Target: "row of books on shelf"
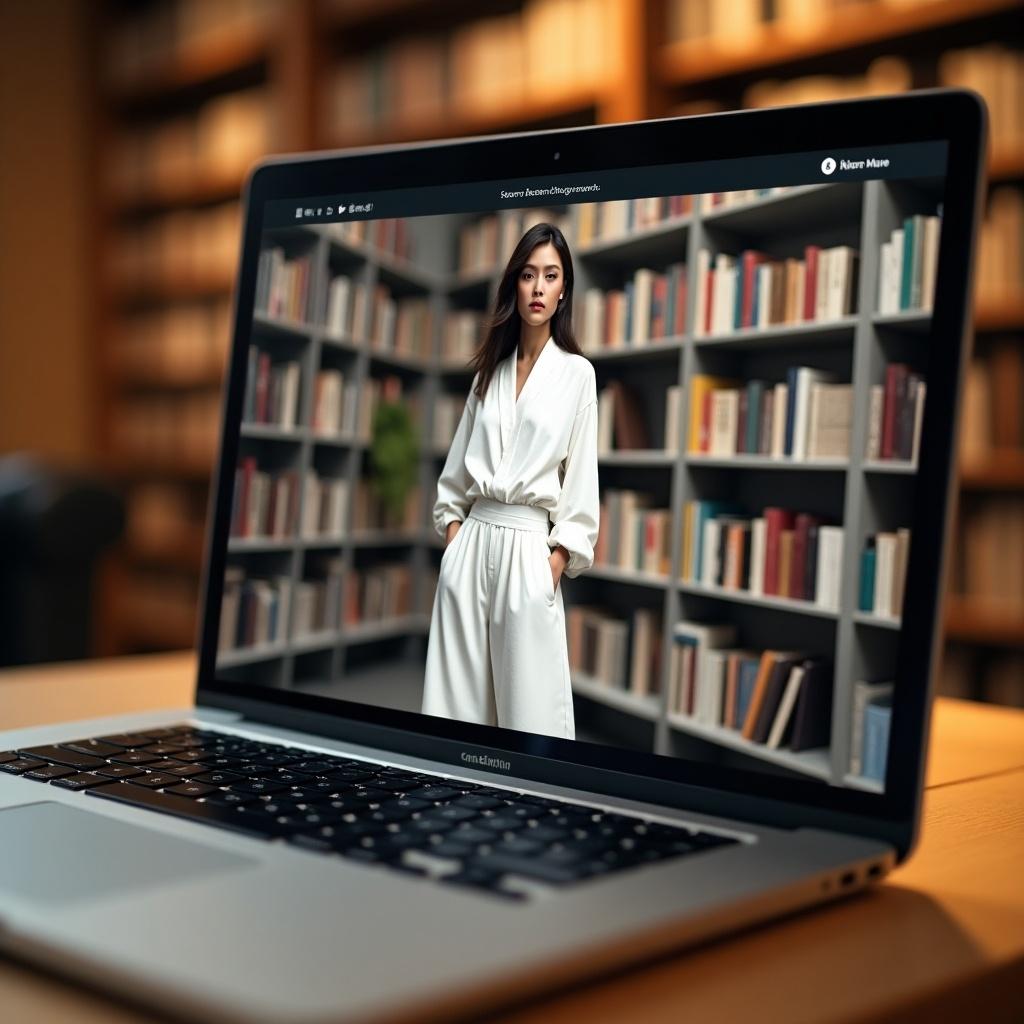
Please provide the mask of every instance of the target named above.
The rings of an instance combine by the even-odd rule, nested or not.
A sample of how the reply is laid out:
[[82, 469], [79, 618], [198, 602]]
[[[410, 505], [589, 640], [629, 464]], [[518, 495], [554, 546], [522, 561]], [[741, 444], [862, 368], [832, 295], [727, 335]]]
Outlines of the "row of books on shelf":
[[409, 228], [408, 218], [376, 218], [371, 220], [334, 222], [326, 225], [325, 230], [328, 236], [341, 242], [357, 246], [368, 246], [386, 255], [401, 261], [411, 261], [415, 256], [415, 239]]
[[[413, 572], [407, 564], [381, 564], [365, 569], [354, 568], [344, 571], [342, 559], [336, 557], [325, 561], [319, 578], [296, 580], [284, 575], [250, 577], [242, 566], [229, 566], [225, 571], [218, 639], [219, 652], [283, 643], [373, 622], [385, 622], [408, 615], [413, 609]], [[432, 601], [431, 586], [436, 586], [436, 573], [424, 569], [427, 583], [427, 602]]]
[[660, 197], [648, 197], [635, 199], [579, 204], [575, 236], [576, 246], [584, 247], [599, 242], [618, 238], [690, 214], [693, 208], [694, 197], [689, 194]]
[[441, 356], [443, 361], [450, 363], [466, 363], [472, 358], [484, 334], [484, 314], [475, 310], [454, 310], [446, 313], [441, 344]]
[[1024, 93], [1024, 53], [996, 41], [981, 46], [949, 51], [941, 56], [938, 66], [940, 84], [974, 89], [986, 100], [988, 124], [994, 150], [1003, 152], [1020, 148], [1024, 143], [1024, 124], [1021, 117], [1020, 98]]
[[802, 366], [788, 368], [785, 382], [774, 384], [759, 379], [744, 383], [727, 378], [699, 375], [692, 380], [688, 450], [693, 453], [720, 456], [758, 454], [801, 461], [816, 458], [849, 456], [852, 421], [853, 385], [837, 383], [837, 375], [816, 368]]
[[[940, 53], [936, 62], [937, 84], [974, 89], [986, 99], [993, 149], [1001, 153], [1019, 148], [1024, 135], [1017, 100], [1024, 84], [1024, 61], [1019, 50], [994, 42], [985, 45]], [[787, 105], [895, 94], [913, 88], [914, 76], [907, 60], [887, 54], [872, 60], [863, 74], [802, 76], [785, 80], [774, 78], [756, 82], [744, 89], [741, 106], [749, 108]], [[782, 7], [792, 7], [793, 13], [777, 18], [788, 34], [813, 34], [823, 30], [822, 20], [828, 16], [830, 5], [788, 0]], [[749, 44], [749, 38], [735, 19], [736, 8], [729, 4], [719, 12], [727, 21], [726, 33], [715, 41], [720, 45]], [[716, 10], [709, 0], [675, 0], [670, 10], [678, 8], [699, 17], [702, 11]], [[747, 4], [747, 10], [761, 6]], [[920, 0], [923, 6], [932, 0]], [[717, 104], [713, 109], [725, 109]]]
[[[636, 391], [622, 381], [612, 380], [598, 391], [598, 426], [597, 447], [599, 456], [616, 451], [647, 450], [651, 448], [651, 440], [641, 398]], [[666, 390], [666, 413], [663, 446], [666, 452], [676, 451], [682, 390], [679, 385], [670, 385]]]
[[[803, 652], [736, 648], [737, 634], [735, 626], [681, 621], [673, 625], [669, 664], [661, 669], [662, 619], [659, 610], [637, 608], [627, 620], [600, 606], [574, 605], [567, 610], [568, 657], [572, 671], [604, 688], [643, 700], [667, 690], [667, 706], [674, 724], [729, 730], [754, 746], [794, 752], [830, 747], [831, 741], [834, 680], [831, 660]], [[850, 774], [881, 781], [885, 771], [892, 684], [859, 682], [853, 686], [850, 716]]]
[[282, 247], [270, 246], [260, 250], [254, 306], [255, 310], [269, 317], [304, 322], [311, 320], [310, 297], [312, 285], [312, 259], [310, 254], [288, 257]]
[[625, 691], [640, 699], [660, 693], [661, 672], [660, 668], [662, 621], [660, 612], [647, 608], [635, 609], [629, 622], [601, 607], [573, 604], [566, 610], [567, 642], [569, 664], [574, 673], [581, 674], [610, 689]]
[[123, 398], [111, 404], [109, 424], [111, 445], [114, 452], [152, 467], [163, 461], [195, 468], [212, 467], [217, 451], [221, 413], [220, 394], [195, 393]]
[[110, 251], [110, 276], [120, 287], [135, 288], [196, 283], [205, 284], [211, 281], [229, 282], [235, 272], [240, 226], [240, 206], [236, 200], [200, 210], [180, 210], [118, 227]]
[[[529, 0], [516, 12], [478, 17], [447, 32], [436, 31], [404, 36], [385, 45], [348, 55], [326, 84], [324, 99], [324, 130], [336, 137], [339, 124], [355, 134], [391, 125], [399, 131], [424, 119], [483, 116], [495, 110], [504, 111], [529, 102], [545, 102], [596, 84], [607, 69], [607, 5], [601, 0]], [[551, 60], [551, 42], [559, 40], [558, 60]]]
[[605, 349], [642, 346], [666, 337], [678, 336], [684, 333], [687, 289], [686, 266], [682, 263], [673, 263], [662, 274], [646, 268], [637, 269], [622, 289], [587, 288], [583, 297], [579, 335], [580, 345], [584, 352], [597, 352]]
[[291, 577], [280, 575], [269, 578], [247, 578], [243, 568], [230, 565], [225, 571], [218, 636], [218, 652], [282, 642], [287, 635], [290, 608], [293, 590]]
[[1016, 337], [993, 338], [983, 352], [974, 354], [966, 375], [963, 412], [960, 430], [960, 452], [965, 463], [978, 463], [999, 451], [1020, 452], [1024, 447], [1024, 349]]
[[499, 213], [488, 214], [466, 222], [459, 229], [456, 262], [457, 273], [461, 275], [495, 272], [502, 268], [525, 232], [538, 223], [550, 223], [564, 231], [568, 230], [568, 218], [566, 214], [549, 209], [537, 208], [533, 209], [503, 211]]
[[[873, 59], [862, 73], [824, 75], [818, 74], [783, 80], [773, 78], [754, 82], [743, 91], [743, 107], [754, 108], [849, 99], [885, 95], [907, 91], [912, 87], [912, 74], [908, 62], [902, 58], [886, 55]], [[803, 4], [806, 14], [786, 25], [789, 31], [820, 31], [822, 25], [815, 19], [828, 13], [828, 4]]]
[[892, 230], [889, 241], [881, 243], [879, 264], [878, 311], [884, 315], [913, 310], [930, 311], [933, 306], [941, 222], [941, 217], [936, 215], [916, 215], [904, 219], [902, 227]]
[[248, 352], [246, 387], [243, 402], [243, 422], [255, 424], [275, 426], [284, 429], [293, 429], [298, 425], [301, 376], [301, 367], [299, 361], [291, 360], [274, 364], [269, 352], [262, 351], [255, 345], [250, 345]]
[[[754, 380], [744, 383], [728, 378], [697, 374], [692, 380], [688, 449], [691, 453], [718, 456], [757, 454], [800, 461], [818, 458], [846, 458], [850, 457], [854, 391], [851, 384], [839, 383], [836, 374], [809, 366], [789, 367], [785, 383]], [[905, 363], [890, 363], [886, 368], [884, 384], [870, 386], [866, 460], [917, 460], [926, 391], [926, 382]]]
[[1024, 496], [1010, 494], [986, 495], [984, 499], [964, 503], [954, 591], [976, 603], [980, 609], [999, 610], [1016, 617], [1024, 624]]
[[606, 488], [601, 498], [598, 534], [594, 550], [594, 565], [665, 575], [670, 572], [671, 532], [672, 514], [670, 508], [650, 509], [650, 496], [633, 490]]
[[231, 337], [231, 302], [225, 298], [212, 302], [189, 302], [137, 313], [127, 317], [119, 322], [111, 353], [118, 369], [126, 375], [143, 380], [194, 381], [218, 378], [223, 369]]
[[328, 289], [326, 327], [333, 335], [362, 337], [368, 311], [369, 321], [364, 333], [372, 349], [428, 358], [432, 350], [433, 322], [429, 299], [422, 296], [408, 296], [395, 299], [387, 285], [379, 283], [371, 289], [366, 283], [356, 283], [348, 276], [338, 275], [331, 279]]
[[882, 617], [900, 618], [902, 611], [911, 536], [909, 528], [900, 528], [895, 531], [878, 533], [867, 537], [861, 554], [858, 605], [860, 611]]
[[705, 212], [729, 209], [768, 199], [788, 192], [793, 186], [778, 186], [767, 188], [735, 190], [726, 192], [716, 192], [703, 194], [698, 197], [700, 209]]
[[314, 469], [307, 469], [304, 473], [291, 469], [269, 472], [258, 469], [256, 457], [245, 456], [235, 472], [230, 537], [243, 539], [284, 540], [298, 536], [308, 539], [323, 537], [341, 538], [345, 534], [347, 525], [349, 488], [347, 479], [320, 476]]
[[835, 611], [839, 610], [842, 555], [844, 532], [842, 527], [826, 523], [818, 516], [777, 507], [766, 507], [759, 516], [751, 517], [731, 502], [705, 500], [686, 502], [683, 515], [681, 577], [686, 582], [744, 592], [758, 597], [777, 597], [811, 602], [820, 607]]
[[[759, 651], [736, 648], [737, 632], [731, 624], [709, 624], [683, 621], [673, 626], [670, 669], [670, 707], [681, 718], [702, 726], [732, 730], [755, 746], [799, 752], [831, 746], [834, 694], [833, 666], [830, 659], [798, 651], [768, 650]], [[858, 684], [854, 686], [850, 717], [850, 774], [883, 782], [888, 744], [888, 709], [891, 705], [891, 684]], [[868, 715], [867, 708], [877, 703], [884, 711]]]
[[262, 87], [218, 94], [201, 104], [194, 112], [122, 130], [115, 138], [109, 152], [106, 173], [111, 193], [122, 201], [133, 201], [154, 196], [176, 195], [210, 181], [240, 182], [246, 170], [256, 159], [274, 149], [277, 123], [275, 97], [270, 89]]
[[417, 395], [403, 395], [402, 379], [395, 375], [380, 377], [370, 376], [361, 381], [336, 369], [323, 369], [318, 371], [314, 386], [312, 421], [313, 433], [321, 437], [352, 437], [364, 442], [371, 440], [374, 420], [378, 409], [384, 404], [404, 402], [414, 422], [421, 422], [421, 406]]
[[1006, 185], [993, 189], [990, 195], [986, 214], [980, 228], [976, 279], [976, 297], [979, 304], [1020, 303], [1024, 294], [1024, 192], [1017, 186]]
[[734, 730], [746, 740], [775, 749], [786, 746], [794, 752], [828, 746], [830, 741], [833, 669], [828, 659], [811, 657], [805, 653], [768, 650], [762, 652], [733, 648], [738, 639], [734, 625], [710, 625], [685, 621], [673, 625], [670, 671], [671, 683], [671, 711], [697, 724]]
[[128, 15], [112, 26], [105, 40], [103, 69], [108, 80], [113, 84], [126, 87], [178, 62], [185, 65], [212, 50], [249, 38], [258, 38], [267, 32], [280, 7], [279, 0], [175, 0], [175, 2], [147, 5], [129, 10]]
[[701, 249], [698, 254], [694, 332], [697, 337], [715, 336], [746, 328], [762, 329], [776, 324], [833, 321], [855, 312], [858, 254], [851, 246], [842, 245], [829, 248], [810, 245], [805, 247], [804, 258], [773, 258], [758, 250], [746, 250], [737, 256]]
[[865, 457], [870, 460], [907, 460], [917, 463], [927, 383], [905, 363], [889, 363], [886, 368], [884, 384], [870, 386], [868, 432]]

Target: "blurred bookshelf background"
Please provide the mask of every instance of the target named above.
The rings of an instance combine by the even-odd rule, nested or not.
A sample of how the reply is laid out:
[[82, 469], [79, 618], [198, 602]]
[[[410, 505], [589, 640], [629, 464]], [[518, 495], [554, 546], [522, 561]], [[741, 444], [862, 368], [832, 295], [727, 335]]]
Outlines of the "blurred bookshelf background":
[[215, 454], [239, 225], [238, 195], [247, 166], [267, 153], [620, 121], [960, 85], [979, 90], [990, 109], [989, 183], [977, 276], [975, 340], [960, 447], [960, 502], [946, 615], [942, 692], [977, 699], [1024, 705], [1024, 49], [1020, 3], [1001, 0], [500, 0], [484, 5], [457, 0], [97, 0], [89, 4], [48, 1], [0, 9], [3, 252], [0, 276], [0, 458], [18, 452], [103, 481], [124, 503], [124, 535], [97, 558], [95, 613], [88, 654], [115, 654], [185, 648], [193, 642], [209, 479]]

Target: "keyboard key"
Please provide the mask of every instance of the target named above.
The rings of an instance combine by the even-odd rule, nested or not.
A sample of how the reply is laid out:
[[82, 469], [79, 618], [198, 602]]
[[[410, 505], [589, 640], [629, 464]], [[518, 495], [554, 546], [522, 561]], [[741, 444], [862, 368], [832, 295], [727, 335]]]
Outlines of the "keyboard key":
[[129, 779], [144, 774], [143, 769], [129, 765], [119, 765], [105, 764], [96, 769], [96, 774], [112, 779]]
[[4, 752], [0, 752], [0, 763], [8, 763], [18, 759], [18, 754], [13, 751], [6, 751]]
[[462, 790], [453, 788], [448, 786], [438, 785], [434, 786], [428, 786], [418, 789], [410, 791], [407, 795], [420, 799], [434, 801], [447, 800], [462, 795]]
[[[167, 769], [168, 773], [176, 776], [180, 778], [193, 778], [204, 773], [204, 766], [198, 765], [188, 765], [184, 766], [175, 766]], [[150, 766], [152, 771], [157, 766]]]
[[173, 786], [167, 787], [166, 791], [173, 794], [187, 797], [196, 798], [204, 796], [215, 791], [216, 787], [207, 785], [193, 781], [189, 781]]
[[169, 771], [179, 769], [183, 767], [183, 762], [174, 759], [167, 758], [150, 762], [146, 766], [149, 771]]
[[[243, 776], [232, 772], [223, 770], [205, 771], [198, 767], [194, 767], [187, 770], [197, 773], [191, 776], [200, 782], [206, 783], [212, 786], [227, 786], [234, 783], [243, 781]], [[184, 772], [185, 768], [179, 771]]]
[[61, 765], [46, 765], [46, 766], [26, 772], [23, 777], [33, 779], [39, 781], [48, 781], [70, 775], [75, 773], [76, 769]]
[[534, 827], [524, 831], [520, 834], [531, 839], [544, 843], [549, 843], [569, 838], [570, 834], [568, 830], [548, 826], [543, 822]]
[[309, 760], [296, 763], [291, 766], [293, 770], [304, 772], [314, 775], [318, 775], [333, 771], [336, 767], [332, 762], [324, 760]]
[[495, 853], [519, 855], [531, 855], [541, 852], [544, 848], [543, 844], [536, 841], [515, 836], [505, 839], [493, 847]]
[[119, 752], [123, 748], [95, 739], [85, 739], [59, 745], [65, 749], [84, 754], [89, 754], [103, 758], [108, 757]]
[[81, 769], [93, 768], [104, 763], [102, 758], [65, 749], [55, 746], [41, 746], [22, 750], [21, 755], [39, 758], [51, 762]]
[[141, 748], [144, 752], [153, 754], [162, 757], [166, 757], [173, 756], [185, 748], [169, 743], [157, 743]]
[[218, 806], [181, 796], [157, 792], [125, 783], [112, 783], [90, 791], [88, 795], [136, 806], [261, 838], [268, 838], [283, 834], [284, 830], [269, 816], [245, 815], [243, 811]]
[[140, 750], [126, 750], [118, 754], [111, 757], [110, 761], [114, 763], [140, 765], [147, 765], [156, 762], [161, 759], [151, 754], [148, 754]]
[[132, 734], [115, 734], [107, 736], [98, 737], [98, 740], [109, 745], [113, 745], [120, 748], [131, 748], [139, 746], [143, 746], [152, 741], [151, 737], [144, 733], [136, 733]]
[[506, 831], [513, 831], [521, 829], [525, 827], [525, 823], [520, 819], [508, 816], [498, 815], [487, 817], [482, 817], [478, 820], [477, 824], [481, 827], [498, 833]]
[[472, 844], [458, 842], [454, 837], [444, 837], [441, 842], [431, 844], [427, 849], [431, 854], [441, 857], [458, 860], [470, 857], [475, 851]]
[[231, 784], [230, 789], [235, 792], [257, 795], [271, 794], [279, 792], [288, 788], [285, 784], [272, 782], [265, 780], [248, 780], [243, 782]]
[[219, 754], [212, 754], [203, 757], [199, 763], [210, 769], [223, 770], [237, 770], [244, 762], [237, 757]]
[[[72, 790], [84, 790], [103, 785], [112, 784], [109, 778], [90, 773], [79, 773], [54, 780], [51, 785]], [[123, 785], [120, 783], [112, 783], [116, 785]]]
[[27, 757], [18, 757], [13, 760], [0, 764], [0, 771], [10, 774], [16, 775], [20, 775], [31, 770], [38, 769], [46, 766], [47, 762], [37, 758]]
[[206, 803], [227, 807], [238, 807], [248, 805], [259, 799], [255, 795], [238, 793], [221, 790], [215, 790], [202, 799]]
[[477, 810], [488, 810], [503, 807], [502, 801], [491, 797], [486, 797], [473, 794], [459, 797], [451, 801], [452, 805], [464, 807]]
[[474, 845], [491, 844], [498, 841], [498, 837], [493, 831], [482, 829], [471, 823], [465, 823], [460, 825], [450, 834], [455, 841]]
[[424, 812], [423, 817], [432, 820], [443, 820], [451, 822], [458, 822], [473, 819], [479, 816], [477, 812], [469, 809], [452, 805], [443, 805], [434, 808], [427, 812]]
[[166, 786], [172, 786], [181, 782], [178, 777], [167, 773], [148, 773], [129, 780], [126, 784], [131, 785], [143, 786], [149, 788], [160, 788]]
[[199, 762], [203, 761], [209, 756], [201, 749], [184, 749], [175, 754], [175, 759], [184, 762]]

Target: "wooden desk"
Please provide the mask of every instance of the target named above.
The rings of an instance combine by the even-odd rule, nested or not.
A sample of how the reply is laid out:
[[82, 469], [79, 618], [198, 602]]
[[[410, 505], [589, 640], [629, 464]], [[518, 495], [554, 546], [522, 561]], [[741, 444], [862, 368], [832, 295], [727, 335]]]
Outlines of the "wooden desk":
[[[927, 1024], [945, 1021], [1024, 1021], [1024, 712], [940, 698], [935, 709], [921, 844], [912, 859], [872, 892], [554, 996], [501, 1016], [502, 1024], [625, 1021], [653, 1024], [701, 1021], [711, 1024], [747, 1020], [760, 1024], [899, 1020]], [[195, 659], [189, 654], [0, 672], [0, 720], [6, 728], [107, 714], [182, 706], [191, 702]], [[0, 1006], [5, 1020], [50, 1024], [139, 1024], [155, 1017], [10, 962], [0, 961]]]

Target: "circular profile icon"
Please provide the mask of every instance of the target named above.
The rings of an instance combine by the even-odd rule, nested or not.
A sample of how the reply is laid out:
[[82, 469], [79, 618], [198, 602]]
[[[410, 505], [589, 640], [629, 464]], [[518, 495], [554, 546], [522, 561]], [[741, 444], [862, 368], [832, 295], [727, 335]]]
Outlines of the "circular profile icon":
[[822, 161], [821, 170], [825, 175], [831, 175], [836, 168], [836, 161], [831, 157], [827, 157]]

